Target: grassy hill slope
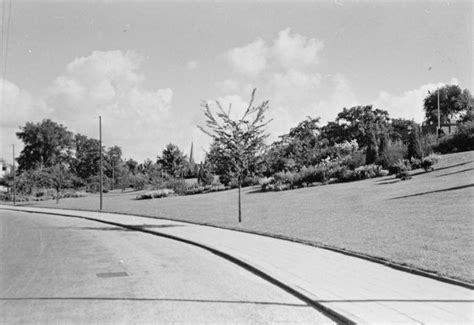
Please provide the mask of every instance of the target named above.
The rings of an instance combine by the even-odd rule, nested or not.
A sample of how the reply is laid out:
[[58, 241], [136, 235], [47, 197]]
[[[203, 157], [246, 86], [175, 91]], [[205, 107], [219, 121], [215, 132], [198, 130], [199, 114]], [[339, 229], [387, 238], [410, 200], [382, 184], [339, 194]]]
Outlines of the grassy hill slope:
[[[276, 234], [333, 246], [380, 257], [468, 281], [474, 282], [473, 266], [474, 262], [474, 151], [442, 156], [434, 172], [412, 171], [413, 179], [406, 181], [401, 181], [391, 176], [355, 182], [299, 189], [291, 191], [262, 193], [252, 189], [245, 189], [243, 195], [243, 224], [237, 224], [237, 194], [236, 190], [209, 194], [140, 201], [134, 200], [137, 192], [121, 193], [109, 193], [104, 196], [104, 210], [168, 218]], [[58, 206], [53, 201], [41, 202], [33, 205], [94, 210], [98, 208], [98, 195], [92, 195], [81, 199], [63, 199]]]

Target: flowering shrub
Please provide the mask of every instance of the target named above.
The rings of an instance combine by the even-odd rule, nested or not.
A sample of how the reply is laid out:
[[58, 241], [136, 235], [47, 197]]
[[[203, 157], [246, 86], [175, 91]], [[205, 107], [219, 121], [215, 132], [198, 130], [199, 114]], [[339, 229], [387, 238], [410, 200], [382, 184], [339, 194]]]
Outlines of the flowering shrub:
[[395, 174], [396, 178], [400, 178], [403, 180], [412, 178], [410, 177], [409, 171], [411, 170], [411, 166], [410, 161], [405, 159], [405, 160], [400, 159], [397, 163], [391, 166], [390, 167], [390, 174]]
[[436, 154], [432, 154], [424, 158], [423, 159], [421, 162], [421, 167], [424, 168], [425, 171], [429, 171], [434, 169], [433, 166], [434, 165], [439, 162], [439, 156], [435, 155]]
[[342, 160], [341, 164], [342, 164], [346, 166], [350, 169], [354, 169], [361, 166], [365, 165], [366, 160], [365, 157], [365, 153], [362, 151], [360, 151], [359, 150], [354, 152], [350, 155]]
[[166, 197], [175, 193], [173, 190], [169, 189], [158, 189], [160, 190], [156, 190], [147, 192], [137, 195], [136, 199], [138, 200], [149, 199]]
[[229, 188], [219, 183], [215, 183], [211, 185], [204, 185], [204, 186], [197, 184], [188, 185], [188, 186], [184, 194], [187, 195], [191, 195], [204, 193], [215, 192], [226, 190], [230, 189]]
[[340, 143], [335, 143], [334, 148], [338, 157], [345, 157], [355, 152], [359, 149], [359, 144], [358, 146], [357, 140], [354, 139], [350, 141], [350, 142], [346, 140], [344, 142]]
[[379, 176], [380, 176], [381, 167], [379, 165], [371, 164], [367, 165], [356, 168], [354, 171], [353, 177], [358, 180], [360, 180], [372, 178]]
[[411, 169], [417, 169], [422, 167], [422, 160], [420, 159], [416, 159], [418, 158], [411, 157], [410, 162]]
[[182, 195], [186, 194], [187, 189], [189, 185], [188, 185], [184, 179], [178, 179], [170, 178], [160, 184], [160, 189], [169, 189], [173, 190], [176, 194]]

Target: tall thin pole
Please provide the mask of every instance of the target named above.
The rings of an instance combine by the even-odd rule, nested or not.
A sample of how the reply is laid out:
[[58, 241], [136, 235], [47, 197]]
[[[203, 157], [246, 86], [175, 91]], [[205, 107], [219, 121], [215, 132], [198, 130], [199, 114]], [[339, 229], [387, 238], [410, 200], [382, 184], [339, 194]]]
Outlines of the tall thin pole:
[[100, 184], [99, 188], [100, 194], [100, 209], [98, 210], [102, 210], [103, 202], [103, 197], [102, 199], [103, 191], [103, 166], [102, 147], [102, 139], [101, 120], [101, 116], [99, 116], [99, 127], [100, 145], [100, 149], [99, 147], [100, 153]]
[[112, 185], [112, 190], [114, 189], [115, 185], [115, 175], [114, 177], [115, 163], [113, 159], [112, 162], [112, 176], [113, 180]]
[[241, 207], [241, 183], [239, 178], [238, 191], [238, 221], [240, 224], [242, 220]]
[[440, 121], [440, 104], [439, 89], [437, 89], [437, 104], [438, 120], [437, 136], [439, 139], [440, 131], [440, 126], [441, 128]]
[[16, 207], [16, 188], [15, 163], [15, 153], [14, 144], [12, 144], [13, 163], [12, 165], [13, 181], [13, 202]]

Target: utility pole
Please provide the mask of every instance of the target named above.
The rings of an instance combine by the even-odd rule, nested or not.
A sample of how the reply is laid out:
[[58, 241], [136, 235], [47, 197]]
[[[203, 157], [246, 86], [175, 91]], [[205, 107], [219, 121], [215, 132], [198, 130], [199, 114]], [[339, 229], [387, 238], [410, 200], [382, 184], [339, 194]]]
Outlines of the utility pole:
[[103, 167], [102, 146], [102, 139], [101, 120], [101, 116], [99, 116], [99, 129], [100, 145], [100, 149], [99, 147], [100, 153], [100, 181], [99, 185], [100, 197], [100, 211], [102, 210], [103, 202], [103, 197], [102, 199], [103, 193]]
[[437, 136], [438, 140], [439, 139], [440, 133], [440, 126], [441, 128], [440, 121], [440, 102], [439, 91], [439, 87], [437, 90], [437, 105], [438, 119]]
[[16, 205], [16, 184], [15, 167], [15, 153], [14, 144], [12, 144], [13, 163], [12, 165], [13, 181], [13, 201], [15, 207]]
[[115, 162], [116, 161], [112, 160], [112, 176], [113, 180], [112, 185], [112, 191], [115, 187], [115, 178], [114, 174], [115, 168]]

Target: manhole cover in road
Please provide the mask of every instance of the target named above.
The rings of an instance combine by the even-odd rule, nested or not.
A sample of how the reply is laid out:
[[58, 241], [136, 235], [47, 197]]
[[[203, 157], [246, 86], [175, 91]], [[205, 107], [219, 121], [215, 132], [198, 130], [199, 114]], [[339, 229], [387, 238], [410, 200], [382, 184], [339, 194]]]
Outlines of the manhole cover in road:
[[103, 273], [96, 273], [97, 277], [101, 278], [118, 277], [128, 276], [129, 275], [125, 272], [107, 272]]

